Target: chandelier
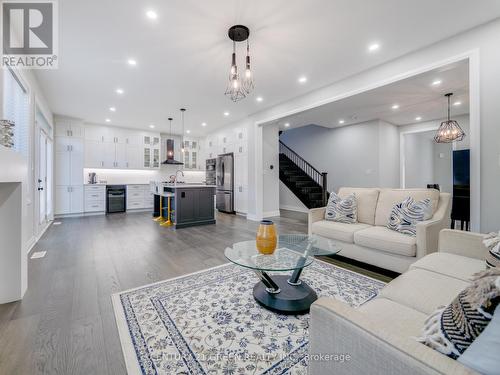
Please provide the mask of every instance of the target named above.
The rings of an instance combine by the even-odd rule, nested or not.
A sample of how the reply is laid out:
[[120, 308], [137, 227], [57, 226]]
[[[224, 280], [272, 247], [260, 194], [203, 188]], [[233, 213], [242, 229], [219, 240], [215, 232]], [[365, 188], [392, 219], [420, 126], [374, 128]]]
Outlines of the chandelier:
[[[224, 94], [227, 96], [234, 102], [244, 99], [254, 88], [253, 75], [251, 70], [249, 46], [249, 36], [250, 32], [247, 26], [240, 25], [236, 25], [229, 28], [228, 33], [229, 38], [233, 41], [233, 51], [231, 61], [231, 65], [228, 85]], [[236, 43], [247, 41], [246, 50], [245, 71], [242, 80], [240, 77], [236, 60]]]
[[457, 121], [450, 119], [450, 99], [453, 93], [448, 93], [444, 95], [447, 97], [448, 103], [448, 114], [447, 121], [443, 121], [440, 125], [434, 139], [436, 143], [450, 143], [456, 141], [461, 141], [465, 136], [464, 132], [459, 125]]

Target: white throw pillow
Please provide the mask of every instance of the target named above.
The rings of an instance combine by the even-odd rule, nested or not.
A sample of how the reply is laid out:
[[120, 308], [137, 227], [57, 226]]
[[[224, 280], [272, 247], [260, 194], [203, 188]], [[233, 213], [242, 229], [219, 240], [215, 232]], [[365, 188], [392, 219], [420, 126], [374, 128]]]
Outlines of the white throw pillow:
[[396, 204], [392, 209], [387, 225], [389, 229], [411, 236], [416, 236], [416, 224], [421, 221], [427, 220], [432, 217], [432, 207], [431, 200], [428, 198], [417, 202], [412, 197], [408, 197], [401, 202]]
[[357, 202], [356, 195], [353, 193], [343, 199], [333, 192], [332, 192], [329, 199], [326, 209], [325, 215], [325, 219], [337, 222], [346, 223], [357, 223]]

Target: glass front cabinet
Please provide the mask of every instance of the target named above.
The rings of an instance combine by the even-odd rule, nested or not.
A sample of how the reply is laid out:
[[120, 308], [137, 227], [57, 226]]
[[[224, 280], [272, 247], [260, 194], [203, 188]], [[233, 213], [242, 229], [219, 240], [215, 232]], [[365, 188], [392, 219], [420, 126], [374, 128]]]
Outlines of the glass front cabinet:
[[144, 168], [149, 168], [156, 169], [160, 168], [160, 135], [155, 135], [149, 134], [143, 136], [143, 164]]
[[183, 157], [184, 169], [195, 170], [205, 170], [205, 165], [202, 165], [204, 162], [200, 156], [201, 152], [201, 145], [199, 139], [189, 139], [185, 138], [183, 143], [184, 149]]

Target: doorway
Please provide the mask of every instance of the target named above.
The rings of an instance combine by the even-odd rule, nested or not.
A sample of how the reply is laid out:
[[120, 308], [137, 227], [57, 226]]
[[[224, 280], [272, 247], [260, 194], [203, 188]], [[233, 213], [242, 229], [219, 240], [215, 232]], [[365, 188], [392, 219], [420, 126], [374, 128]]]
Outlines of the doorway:
[[35, 193], [36, 201], [36, 236], [39, 237], [47, 227], [52, 218], [52, 166], [52, 151], [53, 147], [52, 140], [50, 136], [51, 132], [50, 126], [41, 113], [37, 109], [35, 118], [36, 140], [36, 167], [35, 183], [36, 189]]

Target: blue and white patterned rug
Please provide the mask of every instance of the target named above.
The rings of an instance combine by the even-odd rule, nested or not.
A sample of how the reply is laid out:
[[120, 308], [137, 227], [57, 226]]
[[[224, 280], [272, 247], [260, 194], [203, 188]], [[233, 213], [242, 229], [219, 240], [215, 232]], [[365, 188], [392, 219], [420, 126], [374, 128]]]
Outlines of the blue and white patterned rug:
[[[253, 271], [231, 264], [221, 266], [116, 294], [112, 296], [122, 347], [129, 374], [267, 374], [307, 374], [307, 363], [309, 314], [294, 316], [279, 315], [262, 308], [254, 301], [252, 293], [253, 287], [258, 280]], [[343, 269], [322, 261], [317, 260], [304, 270], [302, 278], [321, 296], [333, 297], [355, 307], [374, 297], [385, 284], [365, 276]]]

